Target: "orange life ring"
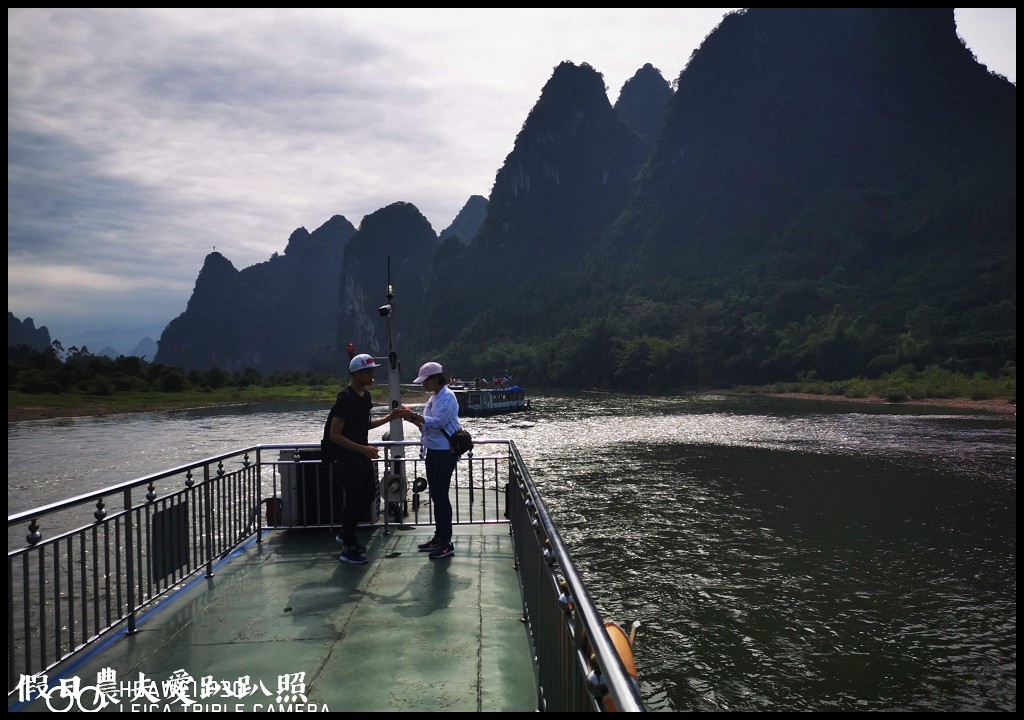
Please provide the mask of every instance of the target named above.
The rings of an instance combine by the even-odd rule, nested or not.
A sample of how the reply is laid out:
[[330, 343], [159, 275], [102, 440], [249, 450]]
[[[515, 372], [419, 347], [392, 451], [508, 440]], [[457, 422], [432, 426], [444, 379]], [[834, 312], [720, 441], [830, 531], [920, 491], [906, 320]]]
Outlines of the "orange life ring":
[[[638, 685], [638, 674], [629, 637], [623, 628], [615, 622], [608, 621], [604, 624], [607, 633], [620, 658], [627, 673], [633, 681], [634, 685]], [[605, 710], [611, 712], [618, 710], [611, 696], [605, 696], [603, 702]]]

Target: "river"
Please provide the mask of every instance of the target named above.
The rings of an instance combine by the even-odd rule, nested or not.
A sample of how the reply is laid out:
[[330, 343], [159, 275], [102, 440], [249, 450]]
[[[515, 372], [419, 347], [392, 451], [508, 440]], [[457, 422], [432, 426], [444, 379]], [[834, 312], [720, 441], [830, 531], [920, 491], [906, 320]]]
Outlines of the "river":
[[[939, 410], [719, 395], [669, 398], [596, 393], [530, 392], [532, 412], [463, 421], [476, 436], [511, 438], [517, 443], [599, 610], [625, 627], [640, 620], [635, 649], [643, 698], [651, 710], [666, 711], [929, 711], [1016, 711], [1016, 420]], [[9, 423], [9, 513], [257, 442], [318, 442], [327, 405], [277, 405]]]

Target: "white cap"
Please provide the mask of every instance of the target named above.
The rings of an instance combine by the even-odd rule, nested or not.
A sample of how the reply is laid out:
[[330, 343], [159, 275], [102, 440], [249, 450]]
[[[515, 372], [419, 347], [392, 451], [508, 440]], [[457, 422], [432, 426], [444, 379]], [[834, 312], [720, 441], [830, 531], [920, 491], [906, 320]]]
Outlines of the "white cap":
[[422, 383], [429, 377], [438, 374], [443, 374], [443, 368], [439, 363], [431, 361], [424, 364], [420, 367], [418, 377], [412, 382], [417, 383]]
[[352, 358], [349, 365], [349, 370], [350, 374], [363, 370], [380, 367], [369, 354], [359, 354]]

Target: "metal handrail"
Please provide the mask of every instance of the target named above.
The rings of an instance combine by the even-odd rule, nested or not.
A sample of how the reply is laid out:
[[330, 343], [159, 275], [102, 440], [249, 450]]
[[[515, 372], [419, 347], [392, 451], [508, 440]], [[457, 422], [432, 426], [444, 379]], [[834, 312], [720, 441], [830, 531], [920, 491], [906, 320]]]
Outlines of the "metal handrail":
[[623, 661], [608, 635], [600, 614], [594, 605], [584, 582], [580, 577], [514, 442], [510, 442], [510, 473], [519, 489], [510, 505], [517, 563], [523, 585], [524, 613], [536, 650], [538, 670], [538, 709], [544, 711], [599, 711], [611, 709], [627, 712], [645, 712], [638, 688], [626, 671]]
[[[24, 540], [8, 550], [8, 692], [14, 692], [20, 676], [46, 672], [123, 625], [134, 633], [137, 613], [200, 572], [212, 577], [214, 563], [254, 536], [261, 541], [264, 524], [261, 508], [285, 491], [283, 470], [321, 463], [301, 460], [302, 452], [320, 447], [314, 443], [252, 445], [8, 516], [9, 540], [17, 528], [28, 529]], [[609, 698], [622, 711], [643, 711], [643, 704], [561, 539], [515, 444], [511, 440], [475, 439], [476, 447], [458, 462], [468, 481], [455, 477], [453, 503], [461, 523], [500, 522], [510, 524], [523, 598], [523, 613], [537, 660], [538, 710], [606, 710]], [[384, 457], [378, 462], [385, 474], [398, 454], [404, 471], [417, 469], [420, 460], [403, 457], [405, 448], [418, 443], [381, 441]], [[482, 489], [488, 483], [484, 504], [492, 491], [499, 500], [479, 514], [473, 508], [477, 479]], [[91, 511], [92, 520], [82, 524], [82, 513]], [[385, 532], [391, 519], [384, 513]]]

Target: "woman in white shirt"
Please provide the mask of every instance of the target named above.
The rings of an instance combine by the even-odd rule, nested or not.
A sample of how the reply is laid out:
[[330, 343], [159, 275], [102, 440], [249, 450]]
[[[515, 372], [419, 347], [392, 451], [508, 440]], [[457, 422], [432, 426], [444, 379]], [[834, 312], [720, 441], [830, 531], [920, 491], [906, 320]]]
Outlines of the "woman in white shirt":
[[422, 414], [413, 413], [411, 409], [403, 406], [401, 413], [404, 418], [418, 427], [421, 432], [421, 455], [424, 459], [430, 498], [434, 506], [435, 534], [431, 540], [418, 546], [419, 551], [429, 552], [430, 559], [442, 559], [453, 555], [452, 532], [453, 511], [449, 495], [451, 479], [455, 468], [458, 456], [450, 452], [450, 436], [461, 429], [458, 419], [458, 402], [439, 363], [431, 361], [422, 365], [414, 382], [421, 384], [431, 395], [424, 407]]

